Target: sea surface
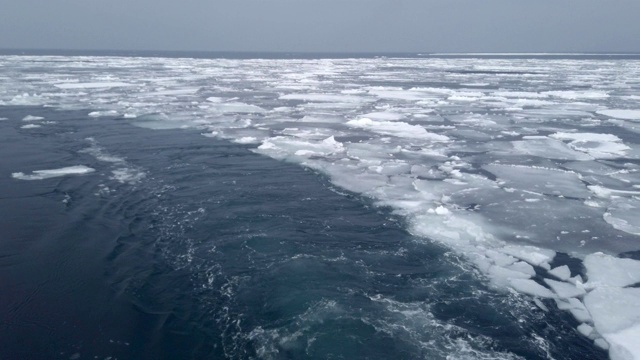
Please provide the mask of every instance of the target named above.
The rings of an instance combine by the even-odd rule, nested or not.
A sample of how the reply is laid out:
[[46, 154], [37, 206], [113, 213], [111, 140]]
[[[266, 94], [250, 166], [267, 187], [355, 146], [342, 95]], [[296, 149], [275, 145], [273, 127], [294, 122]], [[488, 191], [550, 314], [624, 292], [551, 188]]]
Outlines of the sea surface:
[[[640, 235], [640, 57], [635, 55], [563, 55], [512, 56], [387, 54], [347, 55], [27, 52], [3, 51], [0, 62], [0, 359], [605, 359], [625, 354], [627, 342], [618, 335], [638, 328], [640, 317], [628, 305], [638, 299]], [[600, 293], [605, 292], [629, 300], [603, 308]], [[605, 321], [619, 308], [630, 322], [622, 324]], [[609, 261], [611, 269], [631, 270], [628, 276], [607, 272], [601, 261]]]

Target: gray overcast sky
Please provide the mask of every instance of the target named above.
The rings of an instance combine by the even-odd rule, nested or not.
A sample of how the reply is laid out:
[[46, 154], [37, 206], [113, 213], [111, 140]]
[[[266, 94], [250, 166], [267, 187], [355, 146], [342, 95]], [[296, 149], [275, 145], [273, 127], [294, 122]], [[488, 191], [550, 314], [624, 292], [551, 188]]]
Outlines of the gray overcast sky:
[[181, 0], [0, 0], [0, 48], [106, 49], [121, 50], [280, 51], [391, 52], [395, 51], [422, 52], [640, 52], [640, 0]]

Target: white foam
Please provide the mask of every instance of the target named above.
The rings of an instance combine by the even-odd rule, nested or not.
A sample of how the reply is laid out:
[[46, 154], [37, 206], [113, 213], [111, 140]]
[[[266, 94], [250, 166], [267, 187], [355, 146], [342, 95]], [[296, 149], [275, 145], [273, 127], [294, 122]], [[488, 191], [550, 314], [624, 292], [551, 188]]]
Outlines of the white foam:
[[135, 168], [124, 167], [112, 170], [112, 174], [111, 179], [115, 180], [119, 182], [124, 183], [135, 184], [141, 181], [146, 175], [145, 173]]
[[39, 128], [42, 126], [38, 124], [25, 124], [27, 125], [23, 125], [19, 128], [26, 129], [30, 129]]
[[56, 169], [46, 170], [37, 170], [32, 172], [32, 174], [27, 174], [20, 172], [12, 173], [12, 177], [16, 179], [23, 180], [40, 180], [57, 177], [72, 175], [82, 175], [94, 172], [95, 169], [82, 165], [76, 165], [78, 166], [73, 166]]
[[543, 249], [532, 246], [527, 246], [507, 245], [509, 246], [504, 246], [501, 250], [505, 253], [520, 259], [532, 265], [550, 269], [548, 264], [555, 257], [556, 253], [555, 251], [547, 249]]

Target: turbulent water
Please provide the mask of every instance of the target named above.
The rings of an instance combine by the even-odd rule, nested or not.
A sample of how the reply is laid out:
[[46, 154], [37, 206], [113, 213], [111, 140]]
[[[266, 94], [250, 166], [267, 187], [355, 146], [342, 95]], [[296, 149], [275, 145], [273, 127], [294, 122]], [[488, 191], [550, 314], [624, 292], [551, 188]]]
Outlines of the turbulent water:
[[112, 56], [0, 56], [0, 261], [0, 359], [89, 359], [312, 358], [325, 359], [639, 359], [635, 340], [640, 334], [640, 102], [640, 58], [628, 57], [504, 57], [292, 58], [197, 58]]

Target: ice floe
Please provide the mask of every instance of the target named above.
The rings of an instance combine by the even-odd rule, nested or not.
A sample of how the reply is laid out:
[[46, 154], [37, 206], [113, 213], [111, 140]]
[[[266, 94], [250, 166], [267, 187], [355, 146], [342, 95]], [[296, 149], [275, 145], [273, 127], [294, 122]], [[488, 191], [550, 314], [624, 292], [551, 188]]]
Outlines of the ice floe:
[[361, 118], [348, 121], [345, 123], [349, 126], [365, 129], [381, 134], [407, 138], [422, 139], [428, 141], [449, 141], [450, 139], [446, 136], [429, 132], [419, 125], [412, 125], [407, 123], [396, 121], [377, 121], [367, 118]]
[[619, 119], [630, 120], [640, 120], [640, 110], [622, 109], [609, 109], [597, 111], [597, 113], [607, 116]]
[[23, 121], [35, 121], [44, 120], [44, 117], [30, 115], [26, 115], [22, 120]]
[[46, 170], [34, 170], [31, 174], [27, 174], [20, 172], [12, 173], [12, 177], [16, 179], [23, 180], [41, 180], [51, 178], [73, 175], [83, 175], [91, 173], [95, 171], [95, 169], [82, 165], [76, 165], [62, 168]]

